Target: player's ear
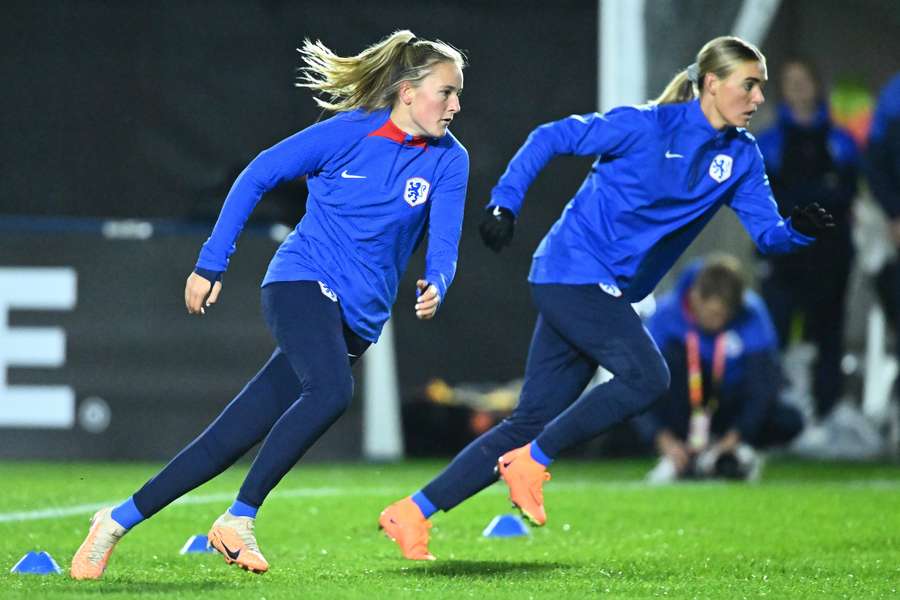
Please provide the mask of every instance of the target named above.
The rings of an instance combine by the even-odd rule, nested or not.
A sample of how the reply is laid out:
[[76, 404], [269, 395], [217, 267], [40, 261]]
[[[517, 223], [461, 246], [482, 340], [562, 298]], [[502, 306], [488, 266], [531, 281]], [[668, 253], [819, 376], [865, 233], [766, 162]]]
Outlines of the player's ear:
[[709, 72], [704, 75], [704, 90], [714, 96], [717, 95], [718, 87], [722, 81], [717, 77], [715, 73]]
[[400, 100], [404, 105], [409, 106], [412, 102], [415, 95], [415, 87], [408, 81], [402, 81], [398, 89], [398, 96]]

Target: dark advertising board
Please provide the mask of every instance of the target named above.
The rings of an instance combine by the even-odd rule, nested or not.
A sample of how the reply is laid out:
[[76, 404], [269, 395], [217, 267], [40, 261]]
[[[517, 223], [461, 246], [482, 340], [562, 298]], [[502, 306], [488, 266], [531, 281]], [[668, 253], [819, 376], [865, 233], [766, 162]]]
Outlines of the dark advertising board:
[[[203, 429], [267, 359], [275, 346], [260, 314], [259, 285], [276, 244], [265, 228], [246, 231], [226, 276], [221, 301], [202, 317], [190, 317], [184, 308], [183, 287], [209, 226], [159, 233], [165, 227], [149, 222], [69, 221], [57, 231], [46, 224], [31, 231], [5, 229], [0, 237], [0, 392], [0, 458], [165, 460]], [[358, 402], [311, 451], [312, 457], [345, 458], [359, 456], [361, 409]]]

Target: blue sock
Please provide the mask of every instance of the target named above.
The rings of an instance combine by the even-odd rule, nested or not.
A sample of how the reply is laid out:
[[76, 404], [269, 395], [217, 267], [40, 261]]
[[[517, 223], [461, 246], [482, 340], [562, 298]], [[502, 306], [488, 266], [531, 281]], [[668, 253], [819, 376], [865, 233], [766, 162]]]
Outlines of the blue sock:
[[137, 508], [134, 502], [133, 497], [129, 497], [128, 499], [113, 509], [110, 516], [125, 529], [130, 529], [144, 520], [145, 518]]
[[539, 446], [536, 441], [532, 441], [530, 447], [530, 454], [533, 459], [539, 463], [545, 466], [549, 466], [553, 461], [553, 459], [546, 455], [543, 451]]
[[258, 510], [258, 507], [254, 507], [238, 500], [235, 500], [231, 507], [227, 510], [234, 516], [256, 518]]
[[417, 505], [426, 519], [427, 519], [439, 510], [424, 494], [421, 490], [411, 496], [412, 501]]

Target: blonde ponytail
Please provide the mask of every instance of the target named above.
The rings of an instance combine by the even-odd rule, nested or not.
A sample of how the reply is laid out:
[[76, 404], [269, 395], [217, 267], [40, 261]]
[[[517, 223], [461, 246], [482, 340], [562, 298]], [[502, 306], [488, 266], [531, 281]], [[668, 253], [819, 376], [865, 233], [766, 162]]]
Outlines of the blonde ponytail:
[[440, 41], [419, 40], [410, 30], [398, 30], [355, 56], [342, 57], [335, 54], [320, 41], [313, 42], [306, 38], [299, 51], [306, 66], [301, 68], [296, 86], [310, 88], [325, 95], [326, 99], [315, 97], [315, 102], [324, 109], [340, 112], [361, 108], [369, 111], [392, 106], [396, 98], [400, 84], [405, 80], [417, 86], [430, 72], [436, 63], [452, 62], [462, 69], [466, 66], [465, 56], [453, 46]]
[[654, 104], [663, 104], [687, 102], [694, 99], [698, 96], [697, 87], [689, 78], [687, 68], [677, 74], [669, 83], [663, 91], [661, 95], [651, 102]]
[[697, 55], [696, 62], [679, 72], [669, 83], [658, 98], [652, 100], [650, 104], [662, 104], [686, 102], [702, 95], [706, 73], [713, 73], [720, 79], [725, 79], [742, 63], [752, 61], [760, 62], [764, 74], [766, 69], [766, 59], [759, 49], [753, 44], [735, 36], [721, 36], [707, 42]]

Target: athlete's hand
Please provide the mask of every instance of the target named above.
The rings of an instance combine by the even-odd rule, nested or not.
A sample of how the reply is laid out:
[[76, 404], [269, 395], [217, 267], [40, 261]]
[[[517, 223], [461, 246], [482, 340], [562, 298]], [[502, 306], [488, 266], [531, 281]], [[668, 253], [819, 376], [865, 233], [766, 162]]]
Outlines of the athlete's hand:
[[740, 444], [741, 441], [740, 432], [734, 429], [727, 432], [715, 445], [716, 448], [719, 454], [733, 453]]
[[686, 446], [677, 438], [667, 430], [662, 430], [657, 434], [656, 443], [658, 449], [661, 454], [669, 458], [674, 464], [678, 473], [681, 474], [686, 470], [690, 462], [690, 454]]
[[802, 207], [794, 206], [791, 217], [791, 225], [796, 231], [806, 236], [815, 237], [826, 230], [835, 226], [834, 217], [817, 203], [814, 202]]
[[418, 293], [415, 308], [417, 318], [422, 320], [431, 319], [435, 316], [441, 300], [438, 290], [433, 284], [429, 284], [426, 280], [420, 279], [416, 283]]
[[192, 272], [187, 279], [184, 294], [186, 308], [189, 314], [197, 314], [201, 315], [205, 314], [205, 308], [210, 306], [216, 302], [220, 293], [222, 286], [221, 281], [212, 282], [196, 273]]
[[498, 206], [489, 206], [485, 210], [479, 229], [483, 242], [495, 252], [499, 253], [502, 248], [510, 244], [513, 237], [515, 225], [515, 217], [512, 211], [506, 208]]

